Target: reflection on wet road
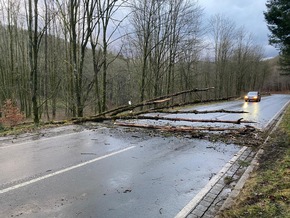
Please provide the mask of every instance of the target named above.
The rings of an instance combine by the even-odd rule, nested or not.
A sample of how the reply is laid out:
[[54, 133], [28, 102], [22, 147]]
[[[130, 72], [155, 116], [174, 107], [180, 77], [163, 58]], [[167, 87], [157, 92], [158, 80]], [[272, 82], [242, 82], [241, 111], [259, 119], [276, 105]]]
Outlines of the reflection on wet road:
[[[244, 120], [257, 122], [254, 124], [250, 124], [256, 127], [262, 129], [267, 127], [267, 126], [278, 113], [280, 113], [283, 108], [290, 100], [290, 95], [275, 95], [271, 96], [264, 96], [260, 102], [245, 102], [241, 100], [235, 101], [225, 102], [212, 105], [199, 106], [195, 107], [190, 107], [184, 110], [196, 110], [200, 111], [207, 110], [220, 110], [222, 109], [236, 111], [245, 111], [249, 113], [237, 114], [214, 113], [206, 114], [188, 114], [166, 115], [167, 117], [188, 118], [195, 119], [230, 120], [235, 121], [241, 118]], [[179, 125], [202, 126], [218, 126], [223, 127], [234, 126], [236, 125], [224, 124], [213, 124], [181, 122], [175, 123], [171, 121], [170, 125]], [[160, 124], [168, 123], [168, 121], [151, 121], [151, 124]], [[144, 122], [148, 123], [148, 121], [142, 121]]]

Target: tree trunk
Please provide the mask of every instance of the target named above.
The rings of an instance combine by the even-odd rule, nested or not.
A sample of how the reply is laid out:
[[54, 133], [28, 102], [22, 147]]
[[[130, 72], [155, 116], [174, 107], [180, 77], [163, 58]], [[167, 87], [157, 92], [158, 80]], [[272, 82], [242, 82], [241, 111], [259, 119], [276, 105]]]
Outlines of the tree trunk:
[[32, 10], [32, 0], [29, 0], [28, 3], [28, 21], [29, 43], [29, 47], [30, 67], [31, 71], [30, 78], [31, 88], [32, 102], [34, 121], [35, 125], [39, 125], [39, 118], [38, 97], [38, 45], [39, 41], [37, 27], [38, 29], [38, 0], [34, 0], [34, 10]]

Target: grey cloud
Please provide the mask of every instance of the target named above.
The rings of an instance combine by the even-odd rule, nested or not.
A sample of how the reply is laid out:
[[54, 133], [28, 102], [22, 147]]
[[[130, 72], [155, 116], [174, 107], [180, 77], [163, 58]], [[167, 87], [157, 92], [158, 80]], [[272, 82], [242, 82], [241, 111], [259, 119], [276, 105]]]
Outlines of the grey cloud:
[[266, 57], [270, 57], [278, 55], [278, 51], [273, 47], [268, 44], [268, 36], [270, 33], [265, 22], [263, 12], [267, 10], [265, 4], [267, 0], [200, 0], [199, 3], [204, 9], [204, 14], [207, 19], [216, 14], [221, 14], [225, 16], [234, 22], [239, 27], [244, 27], [246, 31], [252, 34], [255, 44], [260, 45], [264, 48]]

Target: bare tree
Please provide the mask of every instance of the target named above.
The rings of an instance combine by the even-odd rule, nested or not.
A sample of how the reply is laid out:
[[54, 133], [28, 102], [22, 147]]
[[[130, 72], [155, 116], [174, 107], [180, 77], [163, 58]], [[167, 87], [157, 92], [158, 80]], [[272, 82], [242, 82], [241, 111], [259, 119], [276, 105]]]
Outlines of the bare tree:
[[195, 2], [184, 0], [178, 1], [174, 0], [156, 1], [158, 0], [148, 1], [134, 0], [131, 7], [132, 13], [131, 22], [134, 33], [131, 38], [131, 45], [133, 45], [135, 49], [134, 58], [139, 60], [140, 84], [140, 100], [143, 101], [146, 97], [149, 98], [174, 91], [175, 81], [177, 77], [175, 74], [176, 65], [181, 61], [180, 54], [186, 43], [191, 42], [197, 46], [199, 41], [197, 39], [201, 31], [199, 18], [202, 12], [201, 8]]
[[[72, 0], [67, 2], [57, 1], [60, 12], [61, 11], [64, 29], [69, 34], [70, 56], [70, 65], [73, 72], [74, 78], [73, 84], [74, 88], [74, 94], [76, 109], [76, 113], [72, 114], [80, 117], [83, 116], [84, 109], [86, 100], [87, 100], [94, 84], [96, 87], [96, 95], [102, 99], [100, 102], [100, 110], [102, 111], [106, 110], [107, 70], [110, 63], [108, 60], [108, 46], [111, 39], [112, 35], [116, 30], [118, 26], [110, 33], [109, 30], [113, 15], [122, 3], [118, 4], [116, 0], [103, 0], [105, 1], [97, 0], [98, 1], [90, 0]], [[89, 41], [91, 45], [93, 57], [94, 77], [84, 75], [84, 61], [89, 59], [87, 53]], [[100, 90], [99, 73], [102, 69], [102, 93], [100, 96]]]
[[215, 15], [210, 19], [209, 24], [209, 30], [212, 36], [213, 40], [215, 71], [215, 85], [218, 91], [216, 93], [216, 97], [229, 96], [229, 90], [230, 84], [233, 80], [231, 72], [229, 72], [229, 61], [232, 54], [233, 49], [233, 45], [236, 28], [235, 24], [230, 20], [220, 15]]
[[250, 61], [252, 51], [253, 43], [251, 35], [248, 35], [244, 28], [240, 28], [237, 32], [236, 46], [235, 47], [232, 60], [234, 65], [235, 78], [236, 84], [235, 83], [236, 89], [236, 93], [234, 93], [238, 95], [243, 91], [241, 90], [246, 90], [246, 84], [248, 79], [247, 76], [250, 72], [251, 59]]
[[72, 71], [74, 77], [73, 84], [75, 107], [73, 107], [73, 116], [82, 117], [84, 108], [83, 89], [83, 72], [84, 62], [86, 55], [87, 46], [91, 32], [89, 32], [91, 23], [87, 20], [92, 18], [87, 16], [88, 10], [90, 10], [91, 5], [94, 2], [90, 0], [71, 0], [67, 2], [57, 0], [58, 6], [62, 16], [63, 24], [65, 31], [69, 32], [70, 58], [70, 63]]
[[[99, 112], [105, 111], [107, 108], [107, 80], [108, 68], [111, 63], [108, 57], [108, 49], [110, 44], [114, 41], [112, 38], [115, 33], [118, 29], [124, 18], [118, 20], [113, 18], [115, 14], [126, 1], [124, 0], [118, 3], [116, 0], [103, 0], [105, 1], [97, 0], [96, 3], [96, 7], [94, 11], [93, 10], [94, 18], [92, 20], [93, 24], [91, 25], [92, 29], [91, 39], [91, 43], [93, 58], [94, 74], [96, 95], [98, 103]], [[99, 80], [99, 74], [102, 70], [102, 81]], [[102, 89], [102, 93], [100, 93], [100, 85]]]
[[[253, 84], [258, 77], [261, 82], [261, 78], [265, 78], [267, 73], [263, 69], [263, 67], [259, 65], [262, 61], [263, 52], [260, 46], [255, 45], [252, 38], [251, 34], [247, 33], [244, 28], [240, 28], [237, 32], [235, 41], [235, 45], [232, 58], [232, 66], [233, 64], [232, 70], [234, 73], [234, 82], [230, 84], [233, 86], [232, 91], [234, 94], [239, 95], [246, 91], [250, 89], [260, 89], [263, 87], [258, 87]], [[260, 76], [263, 75], [263, 77]], [[262, 84], [264, 83], [259, 83]]]
[[38, 0], [28, 0], [28, 12], [27, 16], [28, 20], [28, 24], [29, 44], [29, 52], [30, 74], [30, 82], [31, 90], [32, 102], [33, 110], [34, 122], [37, 126], [39, 123], [39, 109], [38, 105], [39, 89], [38, 91], [39, 80], [38, 63], [39, 45], [41, 40], [41, 36], [39, 35], [38, 26]]

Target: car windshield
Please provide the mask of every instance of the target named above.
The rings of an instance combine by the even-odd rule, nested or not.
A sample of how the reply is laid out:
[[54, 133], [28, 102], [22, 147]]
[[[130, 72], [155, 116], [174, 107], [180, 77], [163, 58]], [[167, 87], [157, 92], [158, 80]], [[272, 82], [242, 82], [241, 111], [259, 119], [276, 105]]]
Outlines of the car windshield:
[[248, 95], [250, 96], [257, 95], [257, 92], [249, 92]]

